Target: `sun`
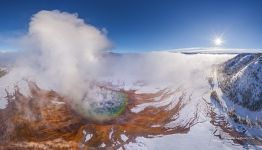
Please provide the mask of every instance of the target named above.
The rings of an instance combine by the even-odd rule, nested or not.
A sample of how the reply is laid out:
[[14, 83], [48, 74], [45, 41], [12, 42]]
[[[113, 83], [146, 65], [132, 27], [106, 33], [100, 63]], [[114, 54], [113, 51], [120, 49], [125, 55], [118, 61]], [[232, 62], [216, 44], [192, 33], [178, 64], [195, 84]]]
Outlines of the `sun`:
[[214, 43], [216, 46], [220, 46], [224, 43], [223, 42], [222, 38], [215, 38]]

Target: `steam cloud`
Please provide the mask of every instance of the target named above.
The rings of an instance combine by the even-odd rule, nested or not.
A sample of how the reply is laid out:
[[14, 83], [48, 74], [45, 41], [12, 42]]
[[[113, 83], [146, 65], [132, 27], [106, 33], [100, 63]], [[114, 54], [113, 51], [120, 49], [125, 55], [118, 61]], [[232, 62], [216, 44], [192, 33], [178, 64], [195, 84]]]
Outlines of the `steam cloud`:
[[49, 83], [55, 83], [58, 90], [64, 94], [69, 94], [75, 98], [79, 98], [86, 88], [88, 79], [92, 73], [91, 71], [97, 64], [96, 56], [110, 47], [110, 43], [107, 39], [103, 32], [92, 26], [87, 24], [81, 19], [80, 19], [75, 15], [63, 12], [55, 11], [41, 11], [35, 15], [34, 15], [30, 23], [29, 33], [28, 34], [27, 39], [34, 48], [33, 50], [38, 50], [36, 55], [38, 59], [36, 61], [37, 66], [32, 66], [40, 68], [39, 72], [45, 74], [45, 79], [50, 79]]
[[23, 55], [18, 60], [15, 67], [11, 73], [16, 74], [14, 78], [20, 80], [24, 78], [37, 81], [37, 83], [44, 87], [56, 90], [67, 96], [73, 97], [77, 99], [81, 97], [88, 84], [90, 78], [94, 75], [93, 70], [98, 68], [98, 63], [96, 58], [104, 51], [108, 49], [111, 45], [105, 34], [101, 31], [94, 27], [85, 23], [84, 20], [78, 18], [76, 14], [70, 14], [65, 12], [55, 11], [40, 11], [31, 18], [28, 34], [21, 39], [21, 47], [23, 50]]
[[54, 10], [56, 11], [40, 11], [32, 17], [29, 26], [29, 30], [27, 34], [21, 38], [20, 38], [15, 41], [19, 41], [19, 47], [21, 55], [7, 75], [1, 78], [1, 87], [0, 91], [1, 99], [5, 99], [4, 98], [6, 88], [9, 92], [14, 92], [14, 87], [17, 85], [22, 93], [26, 95], [29, 94], [27, 84], [23, 79], [34, 81], [42, 88], [55, 90], [64, 96], [66, 96], [74, 100], [73, 104], [79, 102], [87, 92], [90, 85], [90, 81], [99, 71], [98, 57], [105, 51], [109, 49], [111, 45], [104, 32], [84, 22], [84, 20], [78, 18], [77, 14], [71, 14]]

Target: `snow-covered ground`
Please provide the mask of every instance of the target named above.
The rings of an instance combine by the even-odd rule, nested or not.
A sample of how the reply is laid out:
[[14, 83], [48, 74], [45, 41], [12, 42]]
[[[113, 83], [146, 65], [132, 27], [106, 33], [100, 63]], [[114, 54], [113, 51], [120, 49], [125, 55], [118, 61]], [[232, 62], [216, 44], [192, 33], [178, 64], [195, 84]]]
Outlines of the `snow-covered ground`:
[[[153, 101], [137, 105], [131, 110], [134, 114], [142, 111], [148, 107], [156, 107], [156, 108], [170, 104], [169, 109], [179, 102], [181, 96], [183, 96], [183, 104], [186, 104], [180, 111], [175, 120], [163, 125], [167, 128], [173, 128], [179, 125], [184, 125], [197, 114], [197, 119], [194, 124], [187, 133], [154, 136], [149, 138], [141, 136], [136, 137], [135, 142], [128, 143], [122, 148], [131, 149], [219, 149], [241, 149], [245, 148], [254, 149], [259, 149], [259, 146], [253, 145], [240, 145], [233, 142], [232, 140], [224, 138], [221, 139], [214, 135], [215, 132], [223, 132], [219, 127], [215, 126], [211, 123], [211, 119], [208, 113], [209, 106], [213, 108], [215, 112], [228, 118], [226, 112], [213, 102], [210, 95], [215, 89], [223, 106], [228, 110], [234, 107], [239, 115], [244, 116], [248, 114], [250, 118], [259, 117], [261, 113], [252, 112], [241, 108], [237, 108], [241, 106], [234, 105], [231, 101], [226, 99], [223, 94], [218, 85], [216, 72], [214, 72], [214, 68], [220, 64], [235, 56], [235, 54], [185, 54], [169, 52], [151, 52], [153, 53], [133, 54], [107, 55], [102, 59], [98, 71], [93, 73], [93, 79], [97, 82], [103, 84], [109, 84], [120, 89], [129, 90], [136, 90], [135, 94], [150, 93], [154, 93], [164, 89], [174, 93], [163, 99], [159, 96], [155, 97]], [[0, 78], [0, 108], [4, 108], [6, 102], [4, 98], [6, 94], [5, 89], [12, 91], [12, 86], [16, 83], [23, 80], [22, 78], [14, 80], [13, 78], [16, 71], [11, 69], [8, 74]], [[55, 86], [47, 87], [40, 78], [34, 75], [34, 79], [40, 87], [42, 86], [46, 89], [52, 89], [56, 90]], [[262, 129], [250, 129], [249, 135], [255, 135], [255, 130], [260, 131]], [[123, 141], [127, 141], [128, 137], [123, 134], [121, 137]], [[210, 85], [209, 78], [213, 78], [213, 86]], [[232, 126], [238, 125], [229, 120]], [[93, 136], [88, 134], [87, 140]], [[256, 135], [261, 135], [261, 132], [256, 132]], [[19, 86], [23, 87], [26, 86], [22, 84]], [[22, 92], [26, 93], [26, 89]]]
[[243, 149], [243, 147], [239, 145], [235, 145], [235, 144], [229, 141], [227, 141], [221, 140], [216, 137], [213, 136], [214, 128], [207, 120], [206, 122], [200, 123], [192, 127], [190, 131], [186, 134], [181, 134], [167, 135], [163, 137], [147, 138], [139, 137], [137, 138], [135, 143], [131, 143], [126, 145], [125, 146], [126, 149], [147, 150], [158, 150], [165, 149], [169, 150], [178, 149], [186, 149], [190, 150], [193, 149], [197, 150], [210, 149], [219, 150], [223, 149], [227, 150], [236, 149]]

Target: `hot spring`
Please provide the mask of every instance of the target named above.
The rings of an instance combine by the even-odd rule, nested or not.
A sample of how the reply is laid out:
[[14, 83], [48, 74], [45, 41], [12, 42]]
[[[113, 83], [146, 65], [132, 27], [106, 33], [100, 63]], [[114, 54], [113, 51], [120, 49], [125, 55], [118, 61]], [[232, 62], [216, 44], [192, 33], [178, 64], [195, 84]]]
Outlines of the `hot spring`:
[[99, 123], [109, 121], [114, 119], [124, 112], [126, 106], [128, 101], [128, 97], [127, 94], [121, 91], [117, 91], [110, 89], [98, 87], [92, 89], [87, 93], [82, 100], [82, 102], [77, 105], [76, 111], [89, 120], [91, 120]]

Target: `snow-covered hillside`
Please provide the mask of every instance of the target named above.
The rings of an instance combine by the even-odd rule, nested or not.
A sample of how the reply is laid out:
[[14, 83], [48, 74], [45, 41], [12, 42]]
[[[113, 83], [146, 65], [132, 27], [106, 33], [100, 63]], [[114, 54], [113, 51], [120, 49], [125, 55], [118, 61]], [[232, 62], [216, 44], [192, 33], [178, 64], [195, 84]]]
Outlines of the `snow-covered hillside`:
[[262, 106], [262, 54], [241, 54], [236, 57], [232, 59], [231, 59], [221, 66], [219, 79], [221, 88], [226, 95], [233, 101], [238, 104], [250, 110], [256, 111], [261, 110]]
[[[261, 54], [240, 54], [235, 57], [215, 67], [211, 74], [213, 74], [210, 80], [210, 84], [212, 87], [212, 92], [210, 96], [211, 103], [214, 110], [213, 112], [217, 114], [220, 118], [224, 118], [218, 124], [223, 134], [230, 133], [227, 129], [228, 128], [239, 133], [238, 137], [245, 140], [241, 141], [243, 145], [248, 146], [244, 148], [251, 148], [247, 145], [261, 145], [261, 139], [262, 133], [261, 129], [262, 127], [261, 94], [262, 86], [261, 82], [262, 77], [261, 70], [262, 66], [261, 61]], [[226, 124], [221, 124], [220, 123], [226, 121]], [[255, 149], [259, 149], [259, 147], [255, 146]], [[227, 126], [223, 129], [223, 125]]]

